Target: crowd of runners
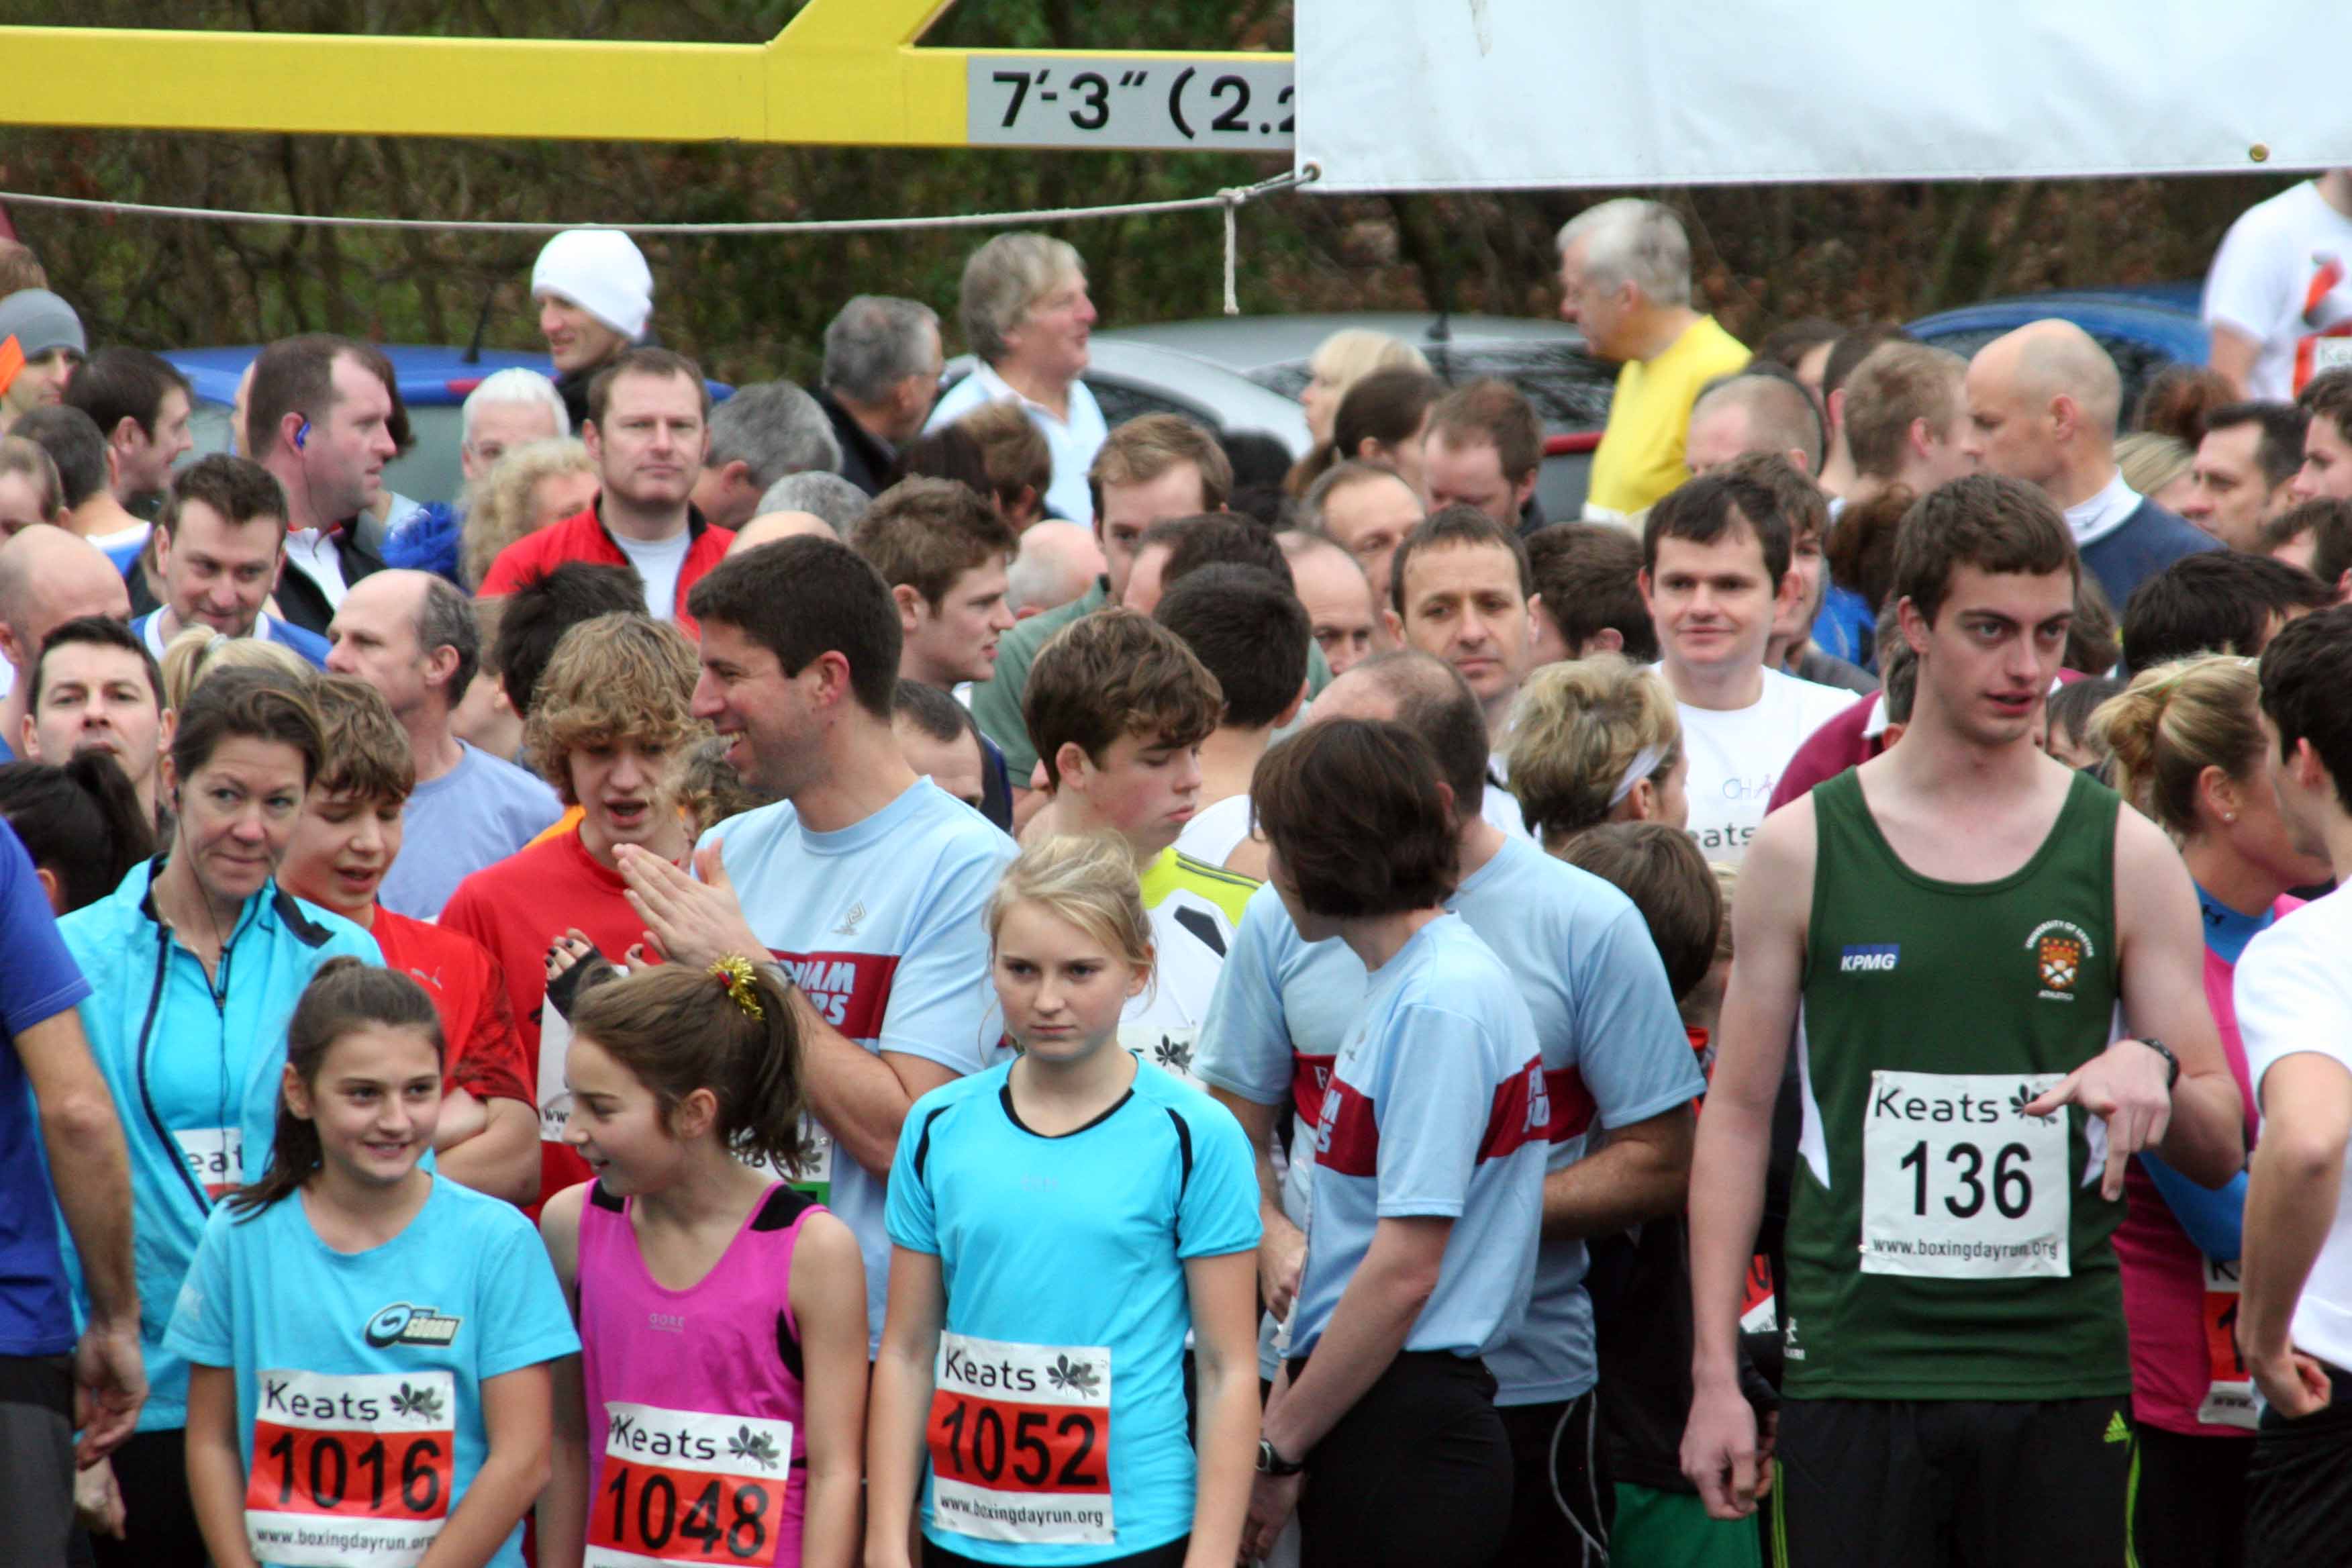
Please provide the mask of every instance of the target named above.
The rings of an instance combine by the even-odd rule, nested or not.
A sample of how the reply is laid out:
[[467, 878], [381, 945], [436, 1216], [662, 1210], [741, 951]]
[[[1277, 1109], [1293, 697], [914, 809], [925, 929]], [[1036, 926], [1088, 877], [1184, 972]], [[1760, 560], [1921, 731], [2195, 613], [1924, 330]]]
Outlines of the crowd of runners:
[[1559, 233], [1560, 310], [1621, 373], [1581, 518], [1544, 517], [1541, 422], [1507, 381], [1445, 384], [1410, 344], [1351, 330], [1321, 346], [1304, 398], [1314, 451], [1159, 412], [1108, 425], [1085, 381], [1094, 308], [1069, 244], [1013, 232], [972, 252], [953, 313], [977, 367], [946, 390], [939, 312], [878, 293], [840, 308], [817, 381], [712, 389], [690, 354], [659, 342], [654, 268], [614, 230], [551, 239], [530, 280], [555, 374], [500, 370], [465, 399], [459, 494], [397, 496], [383, 473], [415, 436], [383, 352], [317, 333], [263, 345], [238, 386], [230, 451], [192, 456], [190, 382], [153, 353], [86, 342], [71, 280], [0, 248], [0, 1481], [11, 1563], [125, 1565], [1340, 1565], [2289, 1564], [2331, 1561], [2352, 1479], [2352, 1215], [2338, 1214], [2352, 1105], [2352, 174], [2333, 170], [2242, 218], [2208, 280], [2210, 365], [2167, 367], [2131, 405], [2108, 352], [2063, 319], [2027, 325], [1962, 360], [1885, 323], [1790, 322], [1751, 351], [1692, 303], [1688, 243], [1667, 207], [1610, 200]]

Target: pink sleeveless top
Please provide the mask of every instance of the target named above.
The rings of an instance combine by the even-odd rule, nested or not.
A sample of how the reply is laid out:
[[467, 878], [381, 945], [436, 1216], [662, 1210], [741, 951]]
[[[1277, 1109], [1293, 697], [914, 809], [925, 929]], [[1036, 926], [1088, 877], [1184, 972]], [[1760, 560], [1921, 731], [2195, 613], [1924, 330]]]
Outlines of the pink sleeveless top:
[[789, 1296], [793, 1249], [803, 1220], [820, 1208], [811, 1198], [781, 1183], [769, 1190], [705, 1279], [688, 1290], [671, 1290], [653, 1279], [637, 1247], [626, 1205], [597, 1183], [582, 1207], [577, 1290], [591, 1468], [586, 1568], [718, 1561], [794, 1568], [799, 1563], [806, 1470], [800, 1333]]

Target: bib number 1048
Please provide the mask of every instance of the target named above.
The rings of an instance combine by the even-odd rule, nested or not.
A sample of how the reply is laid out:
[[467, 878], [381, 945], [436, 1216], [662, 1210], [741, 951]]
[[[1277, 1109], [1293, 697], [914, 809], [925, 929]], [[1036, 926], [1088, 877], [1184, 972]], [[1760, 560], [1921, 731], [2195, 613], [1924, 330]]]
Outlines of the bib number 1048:
[[2068, 1275], [2071, 1187], [2068, 1176], [2068, 1117], [2029, 1117], [2022, 1110], [2061, 1075], [1958, 1075], [1879, 1071], [1874, 1075], [1864, 1123], [1861, 1266], [1864, 1272], [1957, 1279]]

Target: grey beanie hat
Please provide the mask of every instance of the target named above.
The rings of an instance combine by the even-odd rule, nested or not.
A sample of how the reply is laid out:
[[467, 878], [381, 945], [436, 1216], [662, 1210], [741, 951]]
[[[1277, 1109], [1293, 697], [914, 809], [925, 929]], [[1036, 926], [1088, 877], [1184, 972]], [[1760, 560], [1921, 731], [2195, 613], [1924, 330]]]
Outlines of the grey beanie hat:
[[72, 307], [59, 296], [43, 288], [19, 290], [0, 299], [0, 338], [15, 336], [27, 361], [59, 348], [70, 349], [77, 354], [87, 355], [87, 345], [83, 327]]

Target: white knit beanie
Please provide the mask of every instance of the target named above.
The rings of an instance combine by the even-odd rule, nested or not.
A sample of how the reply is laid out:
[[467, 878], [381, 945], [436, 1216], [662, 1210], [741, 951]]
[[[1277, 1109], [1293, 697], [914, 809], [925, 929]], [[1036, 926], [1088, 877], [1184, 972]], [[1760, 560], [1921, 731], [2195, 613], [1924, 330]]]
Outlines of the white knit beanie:
[[626, 234], [612, 229], [576, 229], [561, 232], [548, 241], [536, 261], [531, 279], [531, 294], [551, 293], [572, 302], [631, 341], [643, 337], [652, 306], [653, 279], [641, 251]]

